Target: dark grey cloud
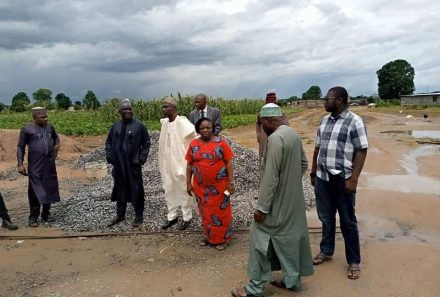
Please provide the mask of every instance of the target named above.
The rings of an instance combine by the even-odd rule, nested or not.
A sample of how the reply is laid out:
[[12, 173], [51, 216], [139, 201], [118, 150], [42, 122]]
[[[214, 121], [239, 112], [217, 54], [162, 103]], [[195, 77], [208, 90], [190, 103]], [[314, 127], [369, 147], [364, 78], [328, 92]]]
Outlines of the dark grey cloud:
[[376, 72], [383, 64], [402, 57], [412, 64], [416, 72], [416, 87], [426, 91], [426, 85], [440, 90], [440, 46], [438, 42], [440, 3], [430, 0], [393, 2], [384, 0], [356, 1], [341, 0], [293, 1], [232, 0], [228, 1], [199, 0], [151, 1], [92, 0], [88, 1], [66, 0], [27, 1], [23, 0], [0, 1], [0, 100], [8, 103], [14, 94], [23, 90], [30, 94], [41, 86], [79, 98], [88, 89], [94, 89], [100, 98], [121, 97], [157, 97], [177, 91], [190, 94], [202, 91], [225, 97], [261, 97], [269, 89], [274, 89], [283, 97], [302, 94], [310, 85], [320, 85], [323, 91], [335, 84], [344, 85], [354, 94], [371, 94], [377, 92]]

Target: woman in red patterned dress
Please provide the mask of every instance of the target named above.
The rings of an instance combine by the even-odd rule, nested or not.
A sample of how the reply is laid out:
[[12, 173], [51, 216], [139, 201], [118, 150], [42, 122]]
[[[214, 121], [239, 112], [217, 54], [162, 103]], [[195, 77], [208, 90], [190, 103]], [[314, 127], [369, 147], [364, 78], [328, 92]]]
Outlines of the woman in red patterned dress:
[[194, 139], [190, 144], [186, 155], [187, 165], [187, 190], [189, 195], [195, 194], [200, 216], [203, 226], [205, 237], [199, 244], [204, 245], [210, 244], [215, 245], [217, 250], [224, 250], [232, 235], [232, 209], [230, 201], [230, 194], [235, 193], [232, 160], [234, 154], [226, 142], [220, 138], [213, 135], [213, 125], [211, 120], [206, 118], [201, 118], [195, 125], [196, 132], [200, 134], [200, 138]]

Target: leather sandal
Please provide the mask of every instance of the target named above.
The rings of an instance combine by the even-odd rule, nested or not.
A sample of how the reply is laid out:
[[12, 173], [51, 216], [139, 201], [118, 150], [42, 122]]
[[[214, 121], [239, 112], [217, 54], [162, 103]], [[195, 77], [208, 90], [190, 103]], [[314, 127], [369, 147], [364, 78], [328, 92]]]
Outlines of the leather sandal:
[[320, 252], [320, 253], [316, 255], [313, 259], [313, 265], [319, 265], [325, 262], [330, 261], [332, 260], [332, 256], [328, 256]]
[[360, 264], [354, 263], [350, 264], [349, 263], [347, 270], [347, 277], [350, 279], [355, 280], [360, 278], [361, 271], [359, 265]]
[[247, 293], [244, 287], [240, 287], [232, 290], [231, 293], [233, 297], [258, 297], [258, 296], [250, 294], [247, 294]]
[[289, 290], [297, 292], [300, 292], [301, 290], [301, 285], [293, 287], [294, 288], [287, 288], [284, 281], [281, 279], [275, 279], [270, 281], [270, 284], [278, 288], [286, 289]]

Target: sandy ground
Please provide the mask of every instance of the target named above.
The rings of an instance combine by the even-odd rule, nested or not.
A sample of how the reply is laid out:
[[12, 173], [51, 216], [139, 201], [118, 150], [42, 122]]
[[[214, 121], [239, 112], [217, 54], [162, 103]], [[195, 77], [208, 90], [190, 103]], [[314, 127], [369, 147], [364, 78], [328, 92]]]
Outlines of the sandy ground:
[[[406, 114], [386, 114], [360, 107], [353, 110], [364, 117], [368, 127], [371, 145], [358, 190], [357, 209], [361, 237], [362, 275], [358, 281], [347, 280], [343, 239], [338, 235], [336, 252], [333, 261], [317, 267], [314, 275], [303, 280], [303, 292], [297, 293], [268, 286], [265, 296], [309, 296], [324, 297], [369, 296], [433, 297], [440, 296], [440, 189], [440, 153], [439, 146], [430, 147], [427, 153], [416, 153], [422, 146], [406, 133], [398, 131], [427, 130], [440, 130], [440, 114], [430, 114], [428, 120], [422, 118], [422, 112], [412, 113], [415, 118], [405, 119]], [[32, 240], [0, 237], [0, 273], [1, 277], [0, 296], [158, 296], [205, 297], [230, 296], [230, 289], [245, 284], [248, 249], [248, 233], [237, 233], [231, 246], [223, 252], [197, 246], [200, 235], [188, 233], [88, 238], [77, 237], [68, 239]], [[102, 144], [105, 137], [90, 137], [76, 138], [62, 137], [63, 146], [58, 163], [61, 193], [67, 199], [74, 183], [87, 184], [84, 172], [71, 169], [69, 164], [81, 154]], [[26, 178], [1, 178], [1, 190], [13, 218], [27, 216]], [[307, 110], [291, 117], [290, 123], [301, 135], [310, 161], [312, 156], [315, 131], [318, 120], [325, 113], [321, 110]], [[18, 131], [0, 130], [0, 174], [6, 175], [15, 169], [15, 148]], [[34, 229], [21, 225], [19, 230], [12, 232], [0, 228], [0, 236], [63, 235], [59, 230], [43, 227]], [[256, 147], [254, 125], [224, 131], [246, 146]], [[308, 212], [309, 227], [320, 227], [315, 208]], [[319, 251], [320, 232], [311, 234], [313, 254]]]

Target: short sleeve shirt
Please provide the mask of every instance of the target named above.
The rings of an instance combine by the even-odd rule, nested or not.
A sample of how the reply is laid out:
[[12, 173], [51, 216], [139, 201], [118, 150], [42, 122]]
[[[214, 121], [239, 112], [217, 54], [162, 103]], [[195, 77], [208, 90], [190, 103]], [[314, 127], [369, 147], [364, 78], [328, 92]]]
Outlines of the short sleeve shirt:
[[317, 133], [315, 147], [319, 149], [317, 164], [317, 176], [322, 179], [329, 181], [329, 174], [340, 175], [347, 180], [352, 175], [354, 152], [368, 148], [367, 130], [361, 118], [347, 109], [336, 117], [328, 115], [321, 120]]

